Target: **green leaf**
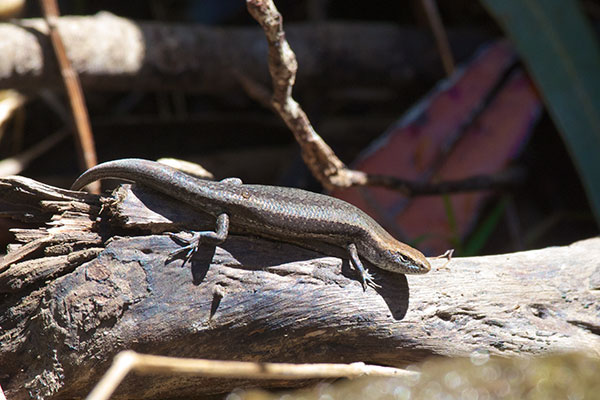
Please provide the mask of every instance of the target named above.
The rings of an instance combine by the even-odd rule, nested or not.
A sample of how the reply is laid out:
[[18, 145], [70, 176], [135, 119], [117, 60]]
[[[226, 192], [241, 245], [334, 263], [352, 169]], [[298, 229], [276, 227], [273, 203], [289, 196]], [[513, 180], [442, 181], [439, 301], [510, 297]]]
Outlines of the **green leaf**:
[[597, 221], [600, 226], [600, 50], [587, 20], [578, 7], [579, 1], [559, 0], [480, 0], [511, 38], [539, 89], [551, 116], [561, 133], [579, 172]]

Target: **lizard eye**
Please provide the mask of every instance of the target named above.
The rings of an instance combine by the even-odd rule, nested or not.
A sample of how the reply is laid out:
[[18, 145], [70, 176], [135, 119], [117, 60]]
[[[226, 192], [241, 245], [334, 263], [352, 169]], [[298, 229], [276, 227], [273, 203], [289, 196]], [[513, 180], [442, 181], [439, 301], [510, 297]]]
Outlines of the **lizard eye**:
[[408, 258], [401, 254], [398, 254], [398, 257], [402, 263], [407, 264], [408, 264]]

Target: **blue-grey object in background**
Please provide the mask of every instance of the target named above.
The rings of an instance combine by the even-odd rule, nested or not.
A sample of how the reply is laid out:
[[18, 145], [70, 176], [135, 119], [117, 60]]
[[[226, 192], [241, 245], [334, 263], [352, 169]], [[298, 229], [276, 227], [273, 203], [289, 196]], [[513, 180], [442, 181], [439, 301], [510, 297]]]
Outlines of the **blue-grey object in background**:
[[217, 24], [226, 22], [246, 10], [245, 1], [237, 0], [202, 0], [189, 2], [187, 14], [191, 21], [207, 24]]

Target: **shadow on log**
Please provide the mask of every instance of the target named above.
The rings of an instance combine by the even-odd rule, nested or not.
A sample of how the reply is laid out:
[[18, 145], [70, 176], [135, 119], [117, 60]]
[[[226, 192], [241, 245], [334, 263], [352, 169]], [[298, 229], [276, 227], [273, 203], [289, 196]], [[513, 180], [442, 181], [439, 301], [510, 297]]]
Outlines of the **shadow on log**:
[[[232, 236], [220, 247], [202, 247], [187, 266], [167, 256], [180, 245], [164, 232], [212, 228], [215, 221], [166, 197], [141, 187], [120, 186], [111, 197], [101, 197], [49, 187], [22, 177], [0, 179], [0, 204], [4, 226], [13, 226], [14, 242], [0, 262], [0, 364], [3, 368], [0, 384], [10, 399], [80, 397], [88, 393], [119, 350], [130, 349], [150, 354], [216, 359], [291, 362], [364, 362], [401, 367], [431, 356], [467, 356], [476, 350], [502, 356], [531, 355], [577, 350], [600, 356], [600, 262], [600, 239], [596, 238], [566, 246], [504, 255], [456, 259], [443, 269], [444, 260], [434, 260], [430, 274], [407, 277], [372, 268], [382, 289], [364, 291], [347, 261], [283, 243], [242, 236]], [[248, 381], [184, 377], [128, 377], [114, 398], [169, 398], [225, 392], [241, 386], [294, 386], [303, 383]]]

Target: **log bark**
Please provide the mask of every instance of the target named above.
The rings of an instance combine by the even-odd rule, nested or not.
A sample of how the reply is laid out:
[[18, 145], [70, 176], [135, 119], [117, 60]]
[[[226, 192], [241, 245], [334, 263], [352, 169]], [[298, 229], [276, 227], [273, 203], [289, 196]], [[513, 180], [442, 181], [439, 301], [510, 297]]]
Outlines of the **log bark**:
[[[3, 369], [0, 383], [8, 398], [68, 398], [86, 395], [119, 350], [130, 349], [145, 353], [217, 359], [294, 362], [364, 362], [401, 367], [435, 355], [457, 357], [481, 351], [500, 356], [535, 355], [575, 350], [600, 356], [600, 237], [565, 246], [503, 255], [454, 259], [444, 268], [444, 260], [433, 260], [433, 271], [423, 276], [406, 276], [373, 269], [382, 288], [364, 291], [347, 261], [290, 245], [251, 237], [231, 236], [221, 247], [201, 247], [188, 266], [181, 268], [182, 260], [169, 260], [167, 255], [181, 245], [164, 232], [188, 228], [205, 229], [215, 226], [209, 217], [143, 187], [124, 185], [106, 198], [54, 188], [22, 177], [0, 179], [0, 204], [3, 223], [16, 225], [14, 244], [0, 262], [0, 363]], [[184, 377], [135, 377], [126, 378], [114, 398], [170, 398], [226, 392], [240, 386], [291, 386], [291, 382], [256, 382]]]
[[[222, 96], [233, 91], [242, 92], [235, 74], [244, 74], [249, 79], [270, 87], [267, 63], [267, 45], [260, 26], [232, 28], [180, 25], [133, 21], [103, 12], [91, 17], [62, 17], [57, 23], [69, 57], [85, 88], [101, 90], [175, 90], [212, 93]], [[373, 85], [389, 88], [410, 86], [416, 78], [425, 78], [431, 83], [444, 75], [430, 33], [388, 24], [331, 23], [317, 25], [289, 24], [286, 28], [286, 34], [297, 55], [300, 65], [296, 89], [301, 90], [308, 87], [337, 89], [348, 86], [357, 87]], [[36, 91], [44, 87], [60, 87], [61, 79], [46, 31], [46, 26], [42, 19], [26, 19], [0, 25], [0, 36], [2, 40], [2, 56], [0, 60], [0, 87]], [[449, 35], [456, 57], [461, 60], [470, 55], [488, 37], [476, 31], [451, 31]]]

